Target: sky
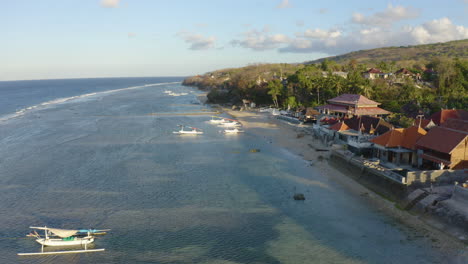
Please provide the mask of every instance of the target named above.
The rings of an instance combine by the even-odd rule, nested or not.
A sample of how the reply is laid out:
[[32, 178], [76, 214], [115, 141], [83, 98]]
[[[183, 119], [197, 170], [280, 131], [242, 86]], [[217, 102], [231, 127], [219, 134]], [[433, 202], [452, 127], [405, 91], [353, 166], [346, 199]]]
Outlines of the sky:
[[256, 63], [297, 63], [358, 50], [390, 46], [402, 46], [468, 39], [468, 0], [397, 0], [391, 1], [367, 0], [197, 0], [0, 0], [0, 80], [54, 79], [61, 78], [168, 76], [190, 76], [224, 68], [240, 67]]

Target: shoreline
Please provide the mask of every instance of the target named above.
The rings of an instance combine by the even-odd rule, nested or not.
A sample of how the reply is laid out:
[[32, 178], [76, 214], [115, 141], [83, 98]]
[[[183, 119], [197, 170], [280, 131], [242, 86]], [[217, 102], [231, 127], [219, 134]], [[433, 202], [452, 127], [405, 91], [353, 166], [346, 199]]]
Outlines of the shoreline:
[[270, 141], [273, 145], [287, 150], [305, 161], [309, 162], [325, 177], [338, 183], [348, 192], [353, 195], [367, 197], [366, 202], [372, 208], [388, 216], [414, 230], [428, 237], [432, 242], [436, 248], [445, 252], [465, 250], [468, 246], [456, 238], [437, 228], [426, 223], [418, 216], [397, 208], [396, 203], [385, 198], [376, 193], [357, 182], [353, 179], [343, 174], [339, 169], [332, 166], [328, 161], [329, 151], [316, 151], [316, 148], [322, 148], [326, 147], [320, 141], [316, 139], [302, 127], [298, 125], [294, 125], [278, 119], [266, 113], [262, 113], [247, 111], [234, 111], [226, 108], [222, 108], [223, 111], [241, 122], [245, 130], [261, 138]]

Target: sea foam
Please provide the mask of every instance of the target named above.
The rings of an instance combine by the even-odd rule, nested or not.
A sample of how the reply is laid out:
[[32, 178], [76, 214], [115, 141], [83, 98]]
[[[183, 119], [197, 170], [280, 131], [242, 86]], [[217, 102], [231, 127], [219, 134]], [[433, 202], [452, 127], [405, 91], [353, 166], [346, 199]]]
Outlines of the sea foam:
[[158, 83], [135, 86], [117, 89], [105, 91], [89, 93], [81, 95], [71, 96], [72, 97], [59, 98], [41, 103], [36, 105], [30, 106], [19, 110], [14, 113], [5, 115], [0, 117], [0, 122], [2, 122], [15, 118], [19, 117], [23, 115], [28, 112], [35, 110], [42, 109], [49, 106], [56, 105], [71, 101], [99, 95], [109, 94], [124, 91], [138, 89], [154, 86], [158, 86], [172, 84], [177, 84], [181, 82], [167, 82], [165, 83]]

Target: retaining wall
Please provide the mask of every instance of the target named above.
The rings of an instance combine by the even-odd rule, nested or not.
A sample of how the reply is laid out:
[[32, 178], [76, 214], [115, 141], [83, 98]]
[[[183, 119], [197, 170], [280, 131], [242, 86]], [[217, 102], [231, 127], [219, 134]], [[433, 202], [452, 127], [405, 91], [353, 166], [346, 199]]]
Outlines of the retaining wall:
[[373, 191], [393, 200], [402, 201], [406, 196], [407, 192], [406, 185], [390, 178], [382, 172], [365, 166], [359, 161], [335, 151], [331, 152], [330, 161], [334, 167], [338, 169], [348, 176], [352, 178]]
[[412, 189], [416, 188], [427, 187], [432, 184], [436, 185], [447, 184], [452, 184], [456, 181], [461, 182], [465, 182], [468, 178], [468, 170], [433, 170], [429, 171], [411, 171], [407, 172], [406, 179], [406, 183], [411, 186]]

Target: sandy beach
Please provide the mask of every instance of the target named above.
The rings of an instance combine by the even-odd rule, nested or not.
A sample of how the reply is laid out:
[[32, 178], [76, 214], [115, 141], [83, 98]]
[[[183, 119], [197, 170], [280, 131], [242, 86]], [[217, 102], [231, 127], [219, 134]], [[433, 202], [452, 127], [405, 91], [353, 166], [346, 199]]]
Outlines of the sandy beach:
[[419, 233], [429, 238], [434, 242], [434, 246], [448, 252], [455, 250], [457, 253], [461, 250], [466, 250], [467, 246], [455, 238], [446, 234], [443, 230], [439, 230], [427, 224], [417, 216], [397, 208], [395, 203], [384, 198], [368, 189], [330, 165], [327, 161], [329, 155], [329, 151], [317, 151], [316, 148], [324, 148], [325, 146], [318, 140], [313, 137], [310, 132], [306, 130], [304, 126], [288, 123], [278, 119], [268, 113], [263, 113], [247, 111], [235, 111], [228, 109], [223, 109], [230, 115], [239, 120], [242, 124], [246, 132], [254, 134], [275, 145], [285, 149], [311, 163], [323, 176], [340, 184], [348, 191], [352, 194], [367, 197], [368, 205], [392, 217], [396, 220], [405, 224]]

